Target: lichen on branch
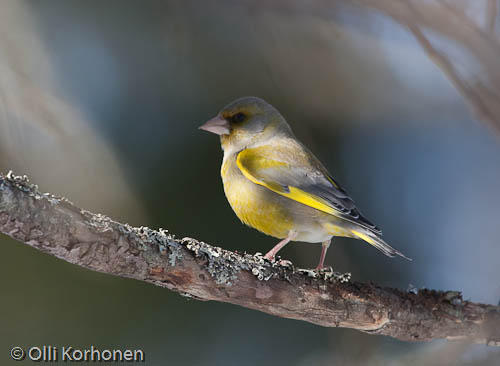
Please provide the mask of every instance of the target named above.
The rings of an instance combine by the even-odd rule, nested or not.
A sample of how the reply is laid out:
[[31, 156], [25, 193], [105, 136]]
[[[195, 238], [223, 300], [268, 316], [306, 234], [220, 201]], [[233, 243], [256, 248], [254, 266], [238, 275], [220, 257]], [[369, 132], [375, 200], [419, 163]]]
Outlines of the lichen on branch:
[[460, 293], [453, 291], [438, 291], [422, 289], [415, 292], [383, 287], [374, 284], [350, 281], [350, 274], [341, 274], [329, 270], [317, 271], [298, 269], [291, 264], [271, 263], [259, 254], [253, 255], [228, 251], [191, 238], [178, 239], [163, 229], [155, 230], [145, 227], [135, 227], [117, 222], [103, 215], [91, 213], [77, 207], [65, 198], [40, 193], [36, 185], [30, 184], [26, 176], [21, 177], [11, 174], [0, 174], [0, 231], [23, 243], [66, 261], [96, 271], [143, 281], [175, 291], [185, 296], [201, 300], [213, 300], [235, 304], [281, 317], [301, 320], [328, 327], [346, 327], [374, 334], [381, 334], [407, 341], [425, 341], [437, 338], [456, 339], [469, 339], [475, 342], [500, 345], [500, 307], [464, 301]]

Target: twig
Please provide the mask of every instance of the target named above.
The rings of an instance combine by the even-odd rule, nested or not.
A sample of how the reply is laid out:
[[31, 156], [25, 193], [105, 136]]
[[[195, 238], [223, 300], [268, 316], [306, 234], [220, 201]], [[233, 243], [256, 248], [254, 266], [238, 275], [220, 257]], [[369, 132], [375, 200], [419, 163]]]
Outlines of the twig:
[[[422, 46], [427, 54], [445, 74], [461, 94], [476, 117], [491, 126], [496, 132], [500, 132], [499, 106], [500, 94], [500, 74], [497, 61], [500, 57], [500, 44], [494, 32], [487, 32], [480, 28], [451, 4], [440, 2], [435, 3], [418, 1], [392, 0], [350, 0], [357, 3], [369, 6], [391, 17], [402, 25], [407, 26]], [[452, 57], [435, 49], [423, 34], [421, 29], [427, 29], [459, 44], [473, 56], [481, 67], [484, 78], [488, 84], [488, 88], [482, 83], [460, 77], [454, 68], [451, 61]], [[478, 84], [481, 88], [475, 88]], [[483, 93], [487, 89], [487, 95]]]
[[[454, 71], [450, 72], [449, 68], [442, 68], [443, 60], [451, 65], [454, 58], [451, 54], [447, 55], [443, 47], [438, 57], [433, 59], [454, 85], [458, 87], [459, 92], [476, 118], [493, 128], [494, 132], [500, 135], [500, 69], [497, 64], [500, 57], [500, 40], [494, 30], [496, 19], [498, 0], [487, 0], [486, 28], [480, 27], [462, 11], [458, 9], [456, 1], [386, 0], [314, 0], [306, 2], [295, 0], [274, 0], [266, 2], [259, 2], [259, 8], [292, 14], [299, 12], [302, 14], [307, 13], [323, 19], [330, 19], [337, 3], [348, 3], [372, 9], [391, 18], [402, 26], [428, 30], [447, 40], [452, 44], [459, 45], [481, 70], [481, 82], [459, 75]], [[249, 7], [255, 8], [255, 1], [241, 0], [238, 5], [245, 4]]]
[[323, 326], [351, 328], [374, 334], [381, 334], [407, 341], [425, 341], [437, 338], [456, 339], [468, 339], [480, 343], [500, 345], [500, 307], [464, 301], [460, 293], [451, 291], [445, 292], [424, 289], [414, 293], [383, 287], [370, 283], [349, 282], [349, 276], [326, 271], [320, 273], [270, 263], [259, 255], [240, 254], [221, 249], [193, 239], [178, 239], [161, 229], [157, 231], [145, 227], [137, 228], [111, 220], [107, 217], [80, 209], [66, 199], [39, 192], [36, 186], [29, 184], [27, 177], [19, 177], [10, 174], [0, 176], [0, 231], [26, 244], [64, 260], [92, 270], [148, 282], [200, 300], [215, 300], [239, 305], [281, 317], [302, 320]]
[[480, 89], [470, 87], [465, 80], [459, 77], [459, 76], [450, 60], [433, 47], [429, 40], [424, 35], [418, 26], [409, 22], [408, 28], [417, 40], [429, 57], [442, 71], [454, 85], [457, 90], [463, 95], [465, 100], [469, 105], [469, 106], [480, 119], [494, 123], [497, 116], [493, 114], [491, 110], [484, 104], [485, 97], [479, 93]]
[[497, 10], [498, 3], [497, 5], [497, 0], [487, 0], [486, 15], [486, 28], [489, 32], [493, 34], [495, 30], [495, 25], [497, 16], [498, 8]]

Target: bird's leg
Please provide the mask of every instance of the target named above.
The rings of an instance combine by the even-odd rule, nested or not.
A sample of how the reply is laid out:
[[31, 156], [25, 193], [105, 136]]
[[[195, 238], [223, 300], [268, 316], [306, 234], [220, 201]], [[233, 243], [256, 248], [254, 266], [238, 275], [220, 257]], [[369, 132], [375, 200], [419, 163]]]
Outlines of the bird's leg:
[[292, 233], [289, 233], [288, 237], [284, 239], [281, 241], [270, 250], [264, 257], [265, 258], [272, 262], [273, 262], [277, 253], [287, 244], [291, 241], [294, 240], [298, 233], [294, 232], [290, 232]]
[[323, 242], [322, 243], [322, 249], [319, 263], [317, 267], [316, 266], [316, 270], [321, 270], [324, 266], [324, 262], [328, 248], [329, 248], [331, 241], [331, 239], [328, 240]]

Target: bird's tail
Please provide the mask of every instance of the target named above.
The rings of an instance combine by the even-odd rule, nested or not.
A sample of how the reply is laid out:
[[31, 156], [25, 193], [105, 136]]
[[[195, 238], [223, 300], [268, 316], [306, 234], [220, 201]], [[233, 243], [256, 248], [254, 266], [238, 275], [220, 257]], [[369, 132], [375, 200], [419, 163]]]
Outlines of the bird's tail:
[[370, 231], [366, 230], [360, 228], [359, 230], [351, 230], [352, 234], [356, 237], [365, 241], [373, 246], [379, 250], [384, 254], [390, 257], [393, 257], [397, 255], [402, 257], [410, 261], [413, 260], [389, 245], [376, 234]]

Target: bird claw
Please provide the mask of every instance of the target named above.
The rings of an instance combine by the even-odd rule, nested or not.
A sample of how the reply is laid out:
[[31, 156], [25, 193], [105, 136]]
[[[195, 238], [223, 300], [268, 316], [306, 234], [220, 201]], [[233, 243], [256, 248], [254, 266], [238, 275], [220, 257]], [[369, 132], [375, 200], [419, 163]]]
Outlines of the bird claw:
[[324, 265], [322, 266], [318, 265], [315, 270], [315, 271], [319, 273], [320, 272], [333, 272], [333, 268], [330, 266], [324, 266]]
[[263, 257], [266, 259], [274, 265], [275, 264], [288, 267], [289, 266], [293, 266], [293, 264], [292, 262], [288, 260], [281, 259], [275, 260], [277, 259], [273, 256], [267, 256], [267, 255]]
[[287, 260], [281, 260], [281, 258], [278, 262], [279, 265], [287, 267], [290, 266], [294, 265], [293, 264], [291, 261]]
[[267, 254], [263, 257], [267, 260], [272, 263], [275, 261], [275, 257], [273, 256], [271, 256]]

